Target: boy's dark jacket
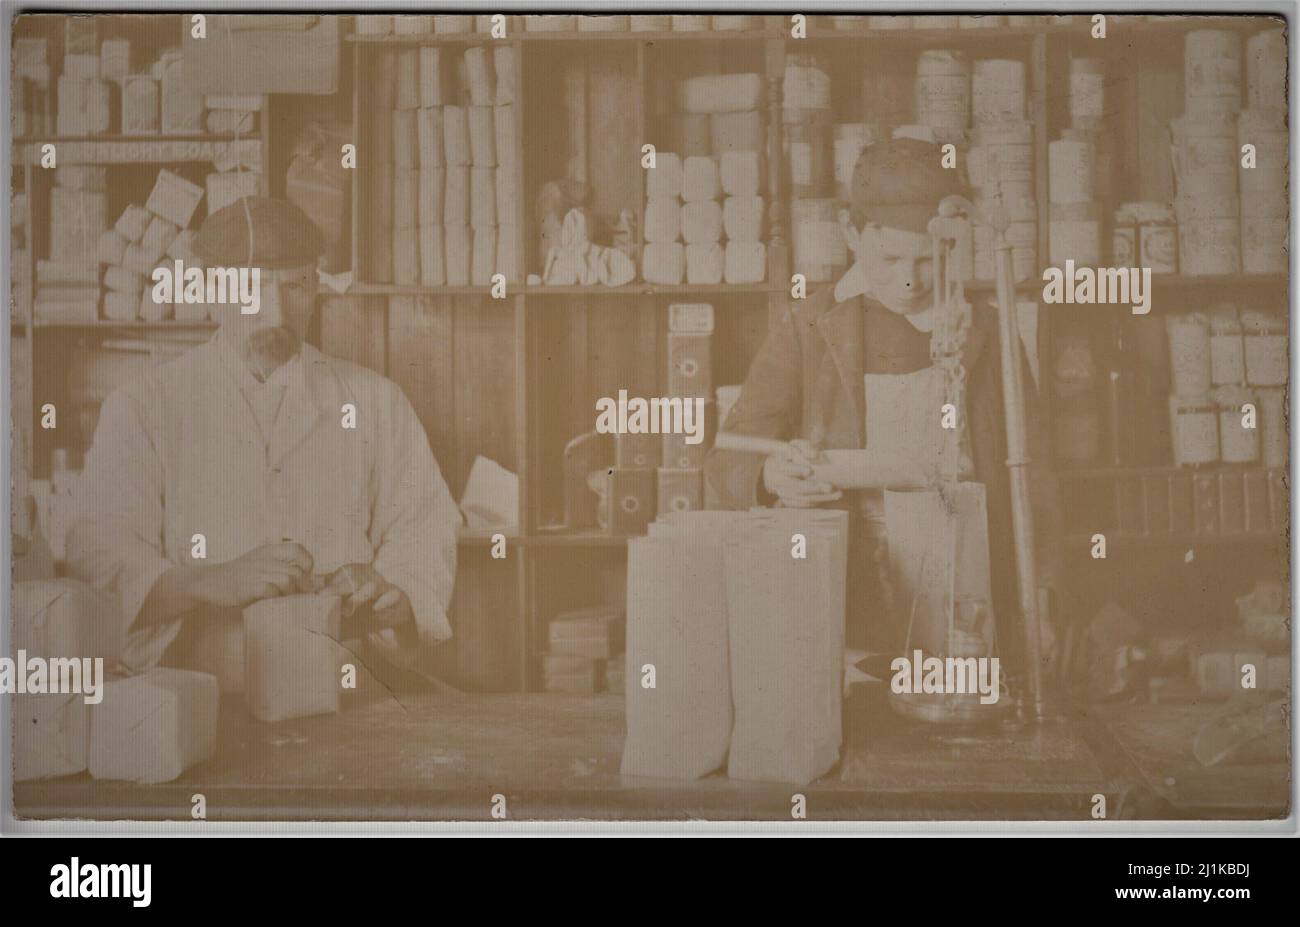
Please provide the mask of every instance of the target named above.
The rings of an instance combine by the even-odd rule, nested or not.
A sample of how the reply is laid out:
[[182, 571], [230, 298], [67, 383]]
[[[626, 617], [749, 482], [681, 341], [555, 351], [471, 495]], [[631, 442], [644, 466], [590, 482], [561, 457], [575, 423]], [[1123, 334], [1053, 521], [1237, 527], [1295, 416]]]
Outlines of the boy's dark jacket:
[[[801, 437], [823, 448], [863, 448], [864, 437], [864, 361], [864, 307], [861, 296], [837, 303], [829, 285], [787, 311], [772, 327], [751, 366], [741, 393], [727, 418], [725, 431], [786, 440]], [[967, 424], [977, 480], [986, 486], [994, 605], [1003, 659], [1016, 660], [1021, 649], [1016, 619], [1019, 612], [1011, 513], [996, 306], [973, 302], [972, 325], [965, 352]], [[1025, 389], [1031, 493], [1035, 524], [1039, 587], [1056, 585], [1059, 558], [1053, 542], [1060, 534], [1056, 485], [1045, 465], [1047, 450], [1038, 393], [1026, 362], [1021, 365]], [[743, 509], [762, 504], [763, 455], [714, 449], [704, 465], [709, 508]]]

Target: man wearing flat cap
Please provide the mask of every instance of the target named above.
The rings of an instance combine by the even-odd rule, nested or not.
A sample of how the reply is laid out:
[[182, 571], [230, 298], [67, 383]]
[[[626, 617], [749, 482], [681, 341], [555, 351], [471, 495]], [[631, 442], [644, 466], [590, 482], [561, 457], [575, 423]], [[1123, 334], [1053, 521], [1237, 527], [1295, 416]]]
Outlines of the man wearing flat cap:
[[250, 196], [208, 216], [193, 247], [206, 268], [249, 268], [260, 284], [260, 306], [251, 314], [237, 301], [208, 307], [219, 328], [212, 339], [111, 393], [103, 407], [83, 474], [79, 518], [68, 535], [68, 561], [75, 575], [116, 596], [126, 626], [122, 662], [134, 672], [162, 663], [214, 671], [227, 692], [242, 689], [242, 608], [263, 598], [324, 589], [344, 595], [350, 630], [396, 664], [412, 667], [424, 650], [451, 636], [446, 614], [453, 588], [459, 515], [413, 409], [397, 385], [369, 369], [321, 353], [304, 340], [315, 307], [321, 236], [309, 218], [292, 203]]
[[[933, 143], [903, 138], [866, 147], [854, 168], [847, 235], [855, 261], [836, 284], [797, 302], [771, 330], [752, 363], [745, 384], [723, 427], [725, 431], [791, 442], [788, 454], [769, 456], [715, 449], [704, 468], [710, 504], [736, 509], [777, 504], [789, 507], [831, 506], [849, 509], [851, 529], [846, 645], [884, 653], [901, 654], [906, 644], [906, 603], [891, 602], [883, 572], [885, 544], [883, 497], [880, 490], [841, 491], [814, 478], [811, 462], [823, 448], [863, 449], [867, 433], [890, 435], [876, 451], [899, 453], [919, 463], [940, 425], [941, 370], [931, 362], [930, 339], [935, 325], [932, 290], [932, 246], [927, 227], [945, 196], [962, 192], [954, 171], [942, 168], [940, 148]], [[961, 477], [986, 485], [994, 608], [1002, 660], [1016, 659], [1018, 598], [1016, 593], [996, 308], [975, 305], [964, 351], [966, 409], [959, 412]], [[1038, 510], [1051, 508], [1051, 485], [1037, 478]], [[1033, 379], [1025, 372], [1032, 426], [1034, 417]], [[1031, 429], [1031, 458], [1044, 457]], [[1040, 523], [1039, 535], [1049, 537], [1052, 526]], [[1040, 556], [1044, 574], [1052, 567]]]

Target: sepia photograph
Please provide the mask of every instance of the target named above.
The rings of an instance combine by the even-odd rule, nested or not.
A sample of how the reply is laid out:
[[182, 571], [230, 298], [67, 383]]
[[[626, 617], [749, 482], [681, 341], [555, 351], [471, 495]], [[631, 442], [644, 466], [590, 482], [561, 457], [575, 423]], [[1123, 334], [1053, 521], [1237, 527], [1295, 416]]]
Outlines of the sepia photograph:
[[1294, 834], [1292, 743], [1290, 80], [1292, 5], [1092, 10], [910, 3], [886, 9], [754, 12], [354, 9], [224, 4], [208, 12], [5, 6], [8, 100], [8, 561], [0, 683], [5, 831], [221, 824], [391, 827], [632, 826], [673, 833], [739, 826], [1094, 830], [1133, 825]]

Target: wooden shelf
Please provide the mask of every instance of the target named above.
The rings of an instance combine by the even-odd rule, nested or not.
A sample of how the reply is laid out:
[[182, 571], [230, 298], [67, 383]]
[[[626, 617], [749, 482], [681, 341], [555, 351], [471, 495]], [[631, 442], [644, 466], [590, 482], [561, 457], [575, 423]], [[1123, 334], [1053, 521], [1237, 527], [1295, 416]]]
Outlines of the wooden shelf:
[[528, 285], [523, 289], [526, 295], [540, 296], [557, 295], [670, 295], [677, 294], [688, 295], [767, 294], [780, 291], [775, 285], [766, 283], [748, 285], [744, 284], [688, 284], [666, 285], [646, 283], [634, 283], [617, 287], [591, 286], [549, 286], [544, 284]]
[[[126, 329], [134, 331], [181, 331], [214, 330], [218, 324], [210, 320], [193, 322], [168, 320], [154, 322], [141, 320], [119, 321], [100, 319], [82, 322], [45, 320], [36, 319], [33, 326], [38, 329], [69, 329], [73, 330], [84, 329]], [[22, 327], [21, 321], [16, 321], [17, 327]]]
[[1183, 475], [1188, 476], [1227, 473], [1269, 472], [1271, 468], [1258, 464], [1220, 464], [1203, 467], [1191, 468], [1169, 465], [1157, 465], [1126, 467], [1062, 468], [1055, 471], [1058, 480], [1067, 481], [1116, 479], [1128, 479], [1144, 477], [1178, 476]]

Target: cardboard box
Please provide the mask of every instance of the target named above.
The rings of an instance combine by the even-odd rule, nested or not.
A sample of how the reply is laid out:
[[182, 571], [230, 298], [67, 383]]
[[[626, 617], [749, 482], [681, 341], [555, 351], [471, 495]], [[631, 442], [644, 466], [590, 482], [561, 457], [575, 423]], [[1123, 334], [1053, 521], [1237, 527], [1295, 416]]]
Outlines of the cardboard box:
[[204, 194], [203, 188], [165, 169], [160, 170], [153, 189], [146, 203], [148, 211], [169, 221], [180, 228], [184, 228], [188, 225]]
[[212, 675], [183, 670], [162, 668], [107, 684], [102, 702], [91, 711], [88, 768], [96, 779], [116, 779], [148, 784], [172, 781], [189, 768], [214, 756], [220, 698], [217, 681]]
[[177, 51], [164, 53], [160, 61], [161, 68], [160, 119], [162, 133], [168, 135], [202, 134], [203, 130], [204, 101], [202, 93], [198, 92], [187, 77], [183, 56]]
[[160, 123], [160, 83], [150, 75], [128, 75], [123, 79], [122, 100], [122, 131], [124, 135], [153, 135], [159, 133]]

